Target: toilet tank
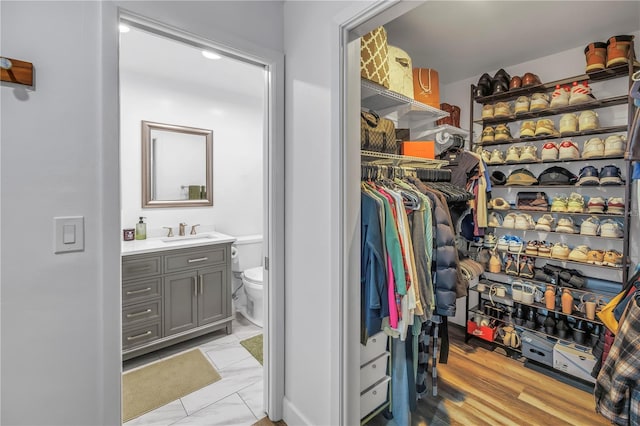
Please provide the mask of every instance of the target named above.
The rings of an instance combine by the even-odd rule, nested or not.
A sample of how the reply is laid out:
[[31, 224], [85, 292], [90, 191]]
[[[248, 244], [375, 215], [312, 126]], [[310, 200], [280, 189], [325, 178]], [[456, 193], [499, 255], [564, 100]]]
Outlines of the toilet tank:
[[232, 247], [232, 271], [237, 272], [241, 272], [248, 269], [263, 265], [263, 239], [262, 235], [248, 235], [246, 236], [237, 236], [235, 242]]

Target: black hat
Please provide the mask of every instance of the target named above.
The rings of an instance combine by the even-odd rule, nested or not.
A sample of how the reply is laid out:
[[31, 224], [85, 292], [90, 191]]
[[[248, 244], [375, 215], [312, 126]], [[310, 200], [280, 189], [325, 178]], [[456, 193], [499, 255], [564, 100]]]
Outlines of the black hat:
[[506, 183], [507, 179], [506, 175], [502, 172], [498, 170], [496, 170], [491, 174], [490, 179], [491, 183], [495, 185], [503, 185]]
[[578, 178], [577, 176], [565, 168], [556, 166], [547, 169], [540, 174], [538, 178], [539, 185], [569, 185], [577, 183]]

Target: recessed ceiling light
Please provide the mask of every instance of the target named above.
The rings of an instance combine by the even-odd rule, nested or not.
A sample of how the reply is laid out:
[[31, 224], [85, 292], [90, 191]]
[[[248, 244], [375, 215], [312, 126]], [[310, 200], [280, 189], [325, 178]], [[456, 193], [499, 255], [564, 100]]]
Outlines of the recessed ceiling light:
[[217, 54], [210, 51], [204, 50], [202, 51], [202, 55], [206, 58], [210, 59], [215, 60], [221, 59], [221, 56]]
[[130, 29], [127, 25], [121, 24], [119, 24], [119, 32], [122, 33], [126, 33], [130, 31]]

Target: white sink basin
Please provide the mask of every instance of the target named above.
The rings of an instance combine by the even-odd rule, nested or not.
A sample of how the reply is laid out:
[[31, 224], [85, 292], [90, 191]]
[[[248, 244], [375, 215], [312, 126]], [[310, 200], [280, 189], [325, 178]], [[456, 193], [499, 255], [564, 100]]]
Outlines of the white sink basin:
[[213, 239], [221, 238], [217, 234], [213, 233], [206, 234], [202, 233], [204, 234], [188, 235], [182, 236], [178, 236], [162, 238], [161, 241], [167, 243], [172, 243], [188, 241], [192, 240]]

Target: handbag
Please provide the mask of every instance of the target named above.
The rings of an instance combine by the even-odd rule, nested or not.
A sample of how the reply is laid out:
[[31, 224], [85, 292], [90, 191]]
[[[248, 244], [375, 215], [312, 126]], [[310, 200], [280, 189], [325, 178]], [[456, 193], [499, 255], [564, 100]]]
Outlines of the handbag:
[[361, 149], [365, 150], [385, 153], [396, 154], [398, 145], [396, 138], [394, 123], [390, 120], [385, 118], [381, 118], [378, 114], [371, 110], [361, 112]]
[[440, 108], [439, 83], [438, 71], [430, 68], [413, 68], [413, 76], [414, 98], [415, 100], [424, 104], [429, 105], [437, 109]]
[[614, 315], [614, 311], [616, 307], [624, 298], [629, 290], [624, 290], [617, 295], [606, 304], [596, 315], [603, 323], [613, 334], [617, 334], [618, 328], [618, 322]]
[[412, 99], [414, 98], [412, 63], [410, 56], [403, 50], [397, 47], [389, 45], [388, 48], [388, 54], [389, 70], [390, 74], [389, 79], [389, 90], [393, 91]]
[[547, 211], [549, 207], [548, 198], [545, 192], [518, 192], [517, 195], [516, 204], [517, 208], [521, 210], [538, 211]]
[[387, 34], [384, 27], [379, 27], [361, 37], [361, 52], [360, 59], [361, 77], [381, 85], [388, 89], [389, 87], [389, 68], [388, 55]]
[[449, 116], [440, 119], [436, 121], [436, 125], [443, 125], [447, 124], [456, 127], [460, 128], [460, 111], [461, 113], [460, 107], [446, 103], [440, 104], [440, 109], [444, 111], [449, 113]]

